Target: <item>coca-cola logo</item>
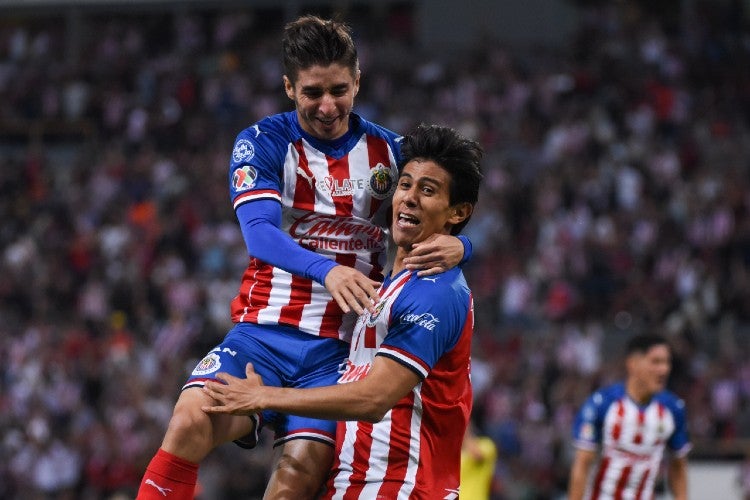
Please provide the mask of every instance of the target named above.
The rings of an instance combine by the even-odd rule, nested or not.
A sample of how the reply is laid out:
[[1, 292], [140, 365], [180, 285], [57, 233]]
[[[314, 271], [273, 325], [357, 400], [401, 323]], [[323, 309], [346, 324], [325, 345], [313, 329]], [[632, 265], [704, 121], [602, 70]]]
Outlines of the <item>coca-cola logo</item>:
[[429, 313], [416, 314], [414, 313], [408, 313], [401, 316], [401, 320], [405, 323], [411, 323], [422, 327], [432, 332], [440, 321], [437, 317]]

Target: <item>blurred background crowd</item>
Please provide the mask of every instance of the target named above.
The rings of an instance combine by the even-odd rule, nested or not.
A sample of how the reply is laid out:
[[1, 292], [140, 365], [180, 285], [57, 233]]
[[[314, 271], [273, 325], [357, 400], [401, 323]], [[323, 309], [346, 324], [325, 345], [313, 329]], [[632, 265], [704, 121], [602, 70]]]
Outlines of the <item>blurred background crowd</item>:
[[[570, 426], [578, 406], [593, 388], [621, 377], [621, 345], [633, 332], [652, 331], [668, 335], [675, 349], [670, 387], [686, 401], [695, 458], [742, 460], [750, 449], [750, 42], [743, 2], [693, 2], [677, 15], [666, 16], [632, 2], [579, 4], [580, 21], [563, 45], [513, 47], [487, 34], [466, 50], [445, 54], [417, 44], [409, 1], [373, 11], [366, 6], [343, 11], [358, 40], [363, 78], [354, 111], [403, 133], [422, 121], [450, 125], [479, 140], [486, 149], [485, 178], [477, 213], [465, 231], [474, 244], [474, 257], [464, 268], [476, 302], [474, 377], [477, 427], [499, 447], [493, 499], [554, 499], [564, 494], [570, 460]], [[228, 160], [235, 134], [263, 116], [291, 108], [282, 90], [279, 35], [285, 19], [283, 9], [211, 8], [199, 4], [176, 11], [126, 12], [82, 11], [71, 21], [53, 13], [4, 16], [0, 26], [0, 323], [0, 498], [133, 498], [144, 467], [158, 447], [180, 387], [196, 362], [229, 328], [229, 304], [248, 258], [228, 197]], [[260, 497], [271, 456], [269, 434], [253, 452], [226, 445], [212, 454], [201, 469], [201, 499]], [[324, 7], [310, 11], [326, 15], [334, 11]]]

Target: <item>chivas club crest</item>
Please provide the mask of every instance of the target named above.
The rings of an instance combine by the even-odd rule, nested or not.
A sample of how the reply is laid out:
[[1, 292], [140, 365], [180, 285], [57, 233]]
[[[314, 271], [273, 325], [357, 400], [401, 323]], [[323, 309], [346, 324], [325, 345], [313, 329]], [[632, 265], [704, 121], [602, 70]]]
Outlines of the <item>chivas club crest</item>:
[[378, 163], [370, 172], [370, 178], [368, 184], [368, 190], [373, 197], [379, 200], [383, 200], [390, 196], [395, 189], [396, 183], [396, 176], [395, 172], [381, 163]]

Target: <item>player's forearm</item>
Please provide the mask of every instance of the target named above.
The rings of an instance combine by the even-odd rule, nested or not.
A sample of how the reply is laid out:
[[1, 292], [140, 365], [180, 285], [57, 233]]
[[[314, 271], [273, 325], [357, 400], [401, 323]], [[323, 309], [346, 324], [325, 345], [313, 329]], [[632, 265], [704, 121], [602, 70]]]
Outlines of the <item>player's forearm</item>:
[[588, 454], [578, 450], [577, 453], [577, 457], [572, 465], [568, 490], [568, 500], [581, 500], [584, 496], [587, 477], [592, 463]]
[[356, 381], [355, 383], [307, 389], [264, 387], [263, 394], [260, 400], [263, 409], [303, 416], [331, 420], [361, 420], [371, 422], [379, 422], [391, 407], [385, 402], [381, 401], [374, 395], [358, 389]]
[[281, 208], [275, 201], [261, 200], [241, 205], [237, 210], [237, 215], [249, 255], [293, 274], [315, 280], [323, 284], [327, 273], [335, 266], [336, 262], [312, 251], [305, 249], [296, 242], [285, 232], [279, 228], [281, 221]]
[[573, 472], [570, 479], [568, 491], [568, 500], [581, 500], [585, 491], [585, 477], [583, 480], [574, 473]]
[[685, 459], [676, 459], [671, 462], [670, 466], [669, 481], [674, 500], [687, 500], [687, 464]]

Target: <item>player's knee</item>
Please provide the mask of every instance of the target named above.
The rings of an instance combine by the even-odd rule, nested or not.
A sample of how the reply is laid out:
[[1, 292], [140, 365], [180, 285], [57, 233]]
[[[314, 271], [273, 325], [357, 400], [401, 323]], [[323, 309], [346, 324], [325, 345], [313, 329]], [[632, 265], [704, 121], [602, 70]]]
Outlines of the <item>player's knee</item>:
[[203, 449], [216, 447], [214, 425], [210, 416], [201, 410], [204, 403], [201, 393], [184, 391], [175, 406], [167, 431], [167, 440], [175, 440], [190, 446], [194, 446]]
[[176, 407], [169, 424], [170, 430], [180, 434], [191, 433], [204, 427], [210, 424], [208, 416], [202, 412], [198, 412], [191, 408], [181, 407]]
[[175, 410], [169, 423], [168, 428], [161, 445], [164, 450], [188, 461], [198, 463], [215, 447], [211, 423], [209, 419], [178, 405]]

